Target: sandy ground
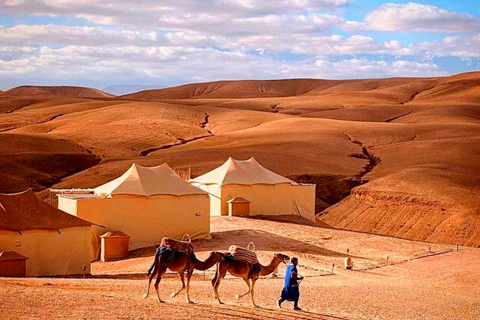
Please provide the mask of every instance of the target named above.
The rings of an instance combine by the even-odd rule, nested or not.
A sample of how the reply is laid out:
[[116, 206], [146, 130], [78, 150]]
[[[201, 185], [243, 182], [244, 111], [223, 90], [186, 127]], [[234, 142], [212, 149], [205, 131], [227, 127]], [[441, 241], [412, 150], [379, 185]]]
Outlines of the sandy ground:
[[[258, 280], [256, 290], [256, 301], [261, 308], [251, 308], [248, 296], [236, 301], [235, 294], [246, 290], [242, 280], [227, 275], [219, 290], [225, 304], [221, 306], [214, 300], [210, 280], [213, 276], [213, 269], [206, 272], [195, 272], [191, 286], [191, 297], [196, 303], [190, 306], [185, 302], [183, 294], [173, 299], [168, 295], [181, 285], [175, 274], [168, 273], [160, 285], [160, 292], [166, 304], [157, 304], [152, 287], [150, 297], [144, 301], [141, 297], [146, 285], [145, 272], [153, 260], [154, 248], [146, 248], [133, 252], [127, 260], [92, 264], [92, 276], [88, 278], [58, 278], [0, 279], [0, 319], [58, 318], [91, 319], [143, 319], [147, 318], [168, 319], [424, 319], [478, 319], [480, 315], [480, 288], [478, 284], [480, 280], [480, 250], [461, 247], [457, 253], [451, 245], [433, 244], [347, 231], [327, 229], [299, 224], [296, 219], [285, 221], [271, 221], [255, 219], [217, 217], [212, 220], [212, 239], [194, 241], [199, 258], [205, 258], [211, 250], [226, 250], [230, 244], [246, 245], [247, 241], [255, 241], [261, 263], [267, 264], [273, 252], [282, 252], [299, 258], [299, 272], [306, 277], [301, 286], [301, 297], [300, 304], [304, 311], [296, 312], [292, 310], [292, 304], [286, 302], [281, 310], [276, 309], [275, 302], [282, 287], [283, 264], [279, 269], [279, 278], [268, 276]], [[352, 253], [356, 271], [347, 271], [342, 268], [346, 248]], [[334, 274], [330, 273], [335, 262]]]

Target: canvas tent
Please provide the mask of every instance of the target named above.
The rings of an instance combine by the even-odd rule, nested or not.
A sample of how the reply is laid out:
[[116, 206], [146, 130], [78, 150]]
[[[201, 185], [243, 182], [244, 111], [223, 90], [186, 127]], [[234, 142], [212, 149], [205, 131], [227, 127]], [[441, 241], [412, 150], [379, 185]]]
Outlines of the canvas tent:
[[104, 226], [107, 229], [92, 228], [94, 235], [92, 246], [92, 258], [98, 259], [100, 247], [99, 236], [107, 231], [120, 231], [130, 236], [130, 250], [159, 244], [162, 237], [181, 238], [186, 232], [193, 238], [206, 238], [210, 236], [209, 195], [204, 191], [191, 185], [182, 179], [166, 164], [154, 167], [146, 167], [133, 164], [122, 176], [94, 189], [94, 194], [81, 194], [59, 195], [59, 208], [74, 215]]
[[83, 274], [85, 265], [85, 272], [90, 274], [90, 249], [91, 223], [63, 212], [47, 204], [37, 197], [31, 189], [23, 192], [14, 194], [0, 194], [0, 251], [14, 251], [28, 258], [26, 262], [26, 276], [47, 276], [60, 275]]
[[223, 165], [205, 174], [190, 180], [191, 184], [199, 187], [209, 193], [211, 201], [210, 210], [212, 215], [228, 215], [228, 201], [233, 198], [240, 197], [250, 201], [250, 216], [259, 215], [284, 215], [288, 214], [299, 215], [313, 221], [314, 219], [315, 201], [315, 184], [300, 184], [267, 169], [260, 165], [253, 157], [247, 160], [236, 160], [230, 157]]

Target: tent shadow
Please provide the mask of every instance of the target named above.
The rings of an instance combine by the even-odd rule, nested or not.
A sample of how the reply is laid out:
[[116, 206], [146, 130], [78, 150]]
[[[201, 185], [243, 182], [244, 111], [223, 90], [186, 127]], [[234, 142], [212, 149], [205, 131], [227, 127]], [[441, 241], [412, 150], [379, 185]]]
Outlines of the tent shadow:
[[[239, 230], [232, 230], [212, 233], [212, 239], [207, 240], [203, 239], [195, 240], [194, 244], [196, 251], [227, 251], [229, 246], [233, 244], [246, 247], [249, 242], [254, 242], [256, 246], [256, 251], [273, 251], [277, 252], [296, 251], [308, 254], [319, 255], [329, 257], [335, 257], [340, 258], [348, 256], [343, 253], [331, 250], [306, 242], [260, 230], [250, 229], [241, 229]], [[366, 259], [366, 258], [349, 255], [353, 258]]]
[[[254, 242], [257, 251], [273, 251], [278, 252], [295, 251], [315, 255], [319, 255], [329, 257], [344, 258], [348, 256], [343, 253], [331, 250], [306, 242], [260, 230], [252, 229], [240, 229], [238, 230], [231, 230], [211, 233], [212, 239], [198, 239], [192, 241], [196, 252], [228, 251], [229, 246], [233, 244], [246, 247], [249, 242]], [[131, 251], [127, 259], [143, 257], [149, 257], [154, 256], [156, 247], [152, 246]], [[367, 258], [358, 256], [350, 255], [351, 258], [370, 260]]]
[[301, 216], [293, 215], [258, 215], [260, 216], [242, 217], [238, 217], [239, 219], [243, 218], [246, 219], [254, 219], [271, 221], [282, 222], [299, 225], [314, 226], [318, 226], [317, 224]]
[[[96, 274], [76, 275], [69, 275], [53, 276], [41, 277], [44, 278], [49, 278], [70, 279], [107, 279], [130, 280], [140, 280], [147, 279], [147, 273], [126, 273], [124, 274]], [[176, 276], [176, 274], [165, 274], [164, 278], [172, 278]]]

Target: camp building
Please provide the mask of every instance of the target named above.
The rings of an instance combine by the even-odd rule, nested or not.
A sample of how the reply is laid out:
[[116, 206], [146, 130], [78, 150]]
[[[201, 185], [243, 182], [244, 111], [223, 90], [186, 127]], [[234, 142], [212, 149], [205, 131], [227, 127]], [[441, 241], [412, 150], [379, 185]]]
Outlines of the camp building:
[[73, 216], [49, 205], [36, 196], [31, 189], [20, 193], [10, 194], [0, 194], [0, 252], [14, 252], [26, 259], [26, 276], [45, 276], [68, 275], [90, 273], [90, 251], [91, 223], [82, 219]]
[[134, 163], [123, 175], [94, 189], [93, 194], [67, 194], [59, 195], [58, 205], [60, 209], [78, 217], [88, 220], [105, 227], [105, 230], [94, 226], [94, 236], [92, 244], [92, 258], [98, 259], [100, 252], [100, 235], [108, 231], [120, 231], [129, 236], [129, 241], [130, 250], [159, 244], [162, 237], [182, 238], [183, 234], [189, 234], [192, 239], [210, 237], [209, 197], [207, 193], [183, 180], [166, 164], [153, 167], [145, 167]]
[[315, 184], [300, 184], [265, 168], [256, 161], [253, 157], [247, 160], [237, 160], [230, 157], [223, 165], [205, 174], [190, 180], [191, 184], [209, 192], [211, 201], [210, 208], [211, 215], [229, 215], [229, 208], [239, 199], [250, 208], [248, 214], [242, 210], [242, 216], [248, 215], [252, 216], [259, 215], [299, 215], [313, 221], [315, 212]]

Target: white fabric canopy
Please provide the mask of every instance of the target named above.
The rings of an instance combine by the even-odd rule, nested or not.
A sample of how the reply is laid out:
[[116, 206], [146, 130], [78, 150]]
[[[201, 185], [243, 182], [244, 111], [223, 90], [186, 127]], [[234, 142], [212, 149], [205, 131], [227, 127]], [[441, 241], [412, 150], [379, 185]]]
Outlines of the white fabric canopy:
[[299, 215], [313, 221], [315, 208], [315, 185], [301, 184], [273, 172], [260, 165], [253, 157], [247, 160], [236, 160], [230, 157], [223, 165], [201, 176], [190, 180], [192, 184], [198, 186], [210, 194], [210, 215], [228, 215], [228, 201], [236, 197], [241, 197], [250, 201], [250, 216], [261, 215], [284, 215], [288, 214]]
[[95, 194], [108, 195], [138, 195], [142, 196], [163, 195], [172, 195], [177, 196], [199, 194], [207, 194], [206, 192], [190, 184], [179, 177], [166, 163], [159, 166], [151, 167], [145, 167], [134, 163], [122, 176], [94, 189]]
[[247, 160], [237, 160], [230, 157], [223, 165], [205, 174], [190, 180], [190, 183], [208, 185], [226, 185], [230, 184], [247, 185], [264, 184], [273, 185], [282, 183], [297, 184], [295, 182], [269, 170], [260, 165], [253, 157]]

